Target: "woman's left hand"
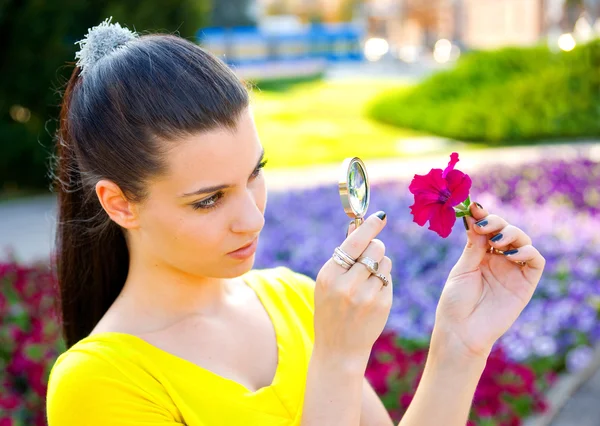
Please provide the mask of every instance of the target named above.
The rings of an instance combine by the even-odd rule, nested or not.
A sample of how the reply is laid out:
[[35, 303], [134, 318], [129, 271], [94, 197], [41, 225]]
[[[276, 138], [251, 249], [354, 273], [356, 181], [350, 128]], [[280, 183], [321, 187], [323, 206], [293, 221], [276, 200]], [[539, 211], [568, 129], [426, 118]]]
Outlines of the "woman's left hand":
[[[498, 216], [492, 214], [472, 203], [470, 209], [473, 217], [466, 217], [469, 226], [467, 244], [461, 257], [453, 268], [445, 285], [438, 305], [432, 347], [437, 337], [439, 345], [452, 350], [464, 351], [467, 356], [487, 357], [493, 345], [511, 326], [529, 302], [540, 279], [546, 263], [545, 259], [532, 244], [532, 240], [525, 232]], [[515, 252], [510, 255], [489, 253], [491, 246], [502, 251]], [[492, 243], [491, 238], [502, 233], [502, 237]]]

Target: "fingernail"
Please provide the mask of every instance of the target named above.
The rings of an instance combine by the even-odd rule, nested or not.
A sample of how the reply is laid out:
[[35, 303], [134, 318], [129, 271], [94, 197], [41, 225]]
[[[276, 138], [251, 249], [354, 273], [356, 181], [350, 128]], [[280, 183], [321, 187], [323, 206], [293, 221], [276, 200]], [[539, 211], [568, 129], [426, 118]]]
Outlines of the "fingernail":
[[476, 202], [474, 203], [481, 209], [483, 209], [482, 205]]
[[466, 216], [463, 216], [463, 222], [466, 230], [468, 231], [469, 229], [468, 220], [467, 222]]
[[490, 241], [495, 242], [496, 242], [502, 239], [504, 234], [500, 233], [498, 234], [492, 238], [491, 237]]
[[476, 223], [477, 226], [482, 227], [483, 227], [489, 224], [488, 220], [484, 219], [481, 220], [477, 222]]
[[346, 238], [348, 237], [350, 228], [354, 222], [355, 221], [350, 221], [349, 225], [348, 225], [346, 234]]
[[383, 221], [386, 217], [386, 213], [382, 211], [380, 211], [375, 214], [379, 219]]
[[514, 250], [505, 251], [503, 254], [506, 256], [513, 255], [517, 253], [518, 253], [518, 249], [512, 249]]

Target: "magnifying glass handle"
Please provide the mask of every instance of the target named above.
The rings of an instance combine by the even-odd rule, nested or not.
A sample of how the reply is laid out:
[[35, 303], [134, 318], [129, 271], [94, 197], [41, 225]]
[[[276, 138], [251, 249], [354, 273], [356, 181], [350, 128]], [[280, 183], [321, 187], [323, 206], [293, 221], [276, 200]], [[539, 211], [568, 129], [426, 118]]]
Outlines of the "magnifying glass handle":
[[356, 218], [354, 219], [355, 229], [357, 229], [364, 221], [364, 219], [362, 218]]

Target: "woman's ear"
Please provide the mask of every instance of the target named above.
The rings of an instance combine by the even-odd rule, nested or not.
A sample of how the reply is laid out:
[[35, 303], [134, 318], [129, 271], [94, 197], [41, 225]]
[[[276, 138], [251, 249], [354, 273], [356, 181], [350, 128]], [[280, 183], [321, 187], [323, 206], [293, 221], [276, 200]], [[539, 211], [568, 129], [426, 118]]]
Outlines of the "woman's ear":
[[119, 186], [109, 180], [103, 179], [98, 182], [95, 188], [96, 194], [103, 208], [111, 219], [120, 226], [126, 229], [133, 229], [139, 225], [136, 206], [126, 198]]

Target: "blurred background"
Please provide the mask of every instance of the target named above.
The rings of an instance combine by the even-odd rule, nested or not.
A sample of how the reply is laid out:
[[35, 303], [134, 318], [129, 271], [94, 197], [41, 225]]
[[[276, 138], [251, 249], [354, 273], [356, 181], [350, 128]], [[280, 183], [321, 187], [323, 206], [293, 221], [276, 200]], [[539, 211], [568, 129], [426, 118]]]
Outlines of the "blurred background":
[[460, 152], [459, 168], [474, 179], [472, 199], [512, 221], [518, 222], [536, 241], [549, 263], [539, 290], [518, 323], [502, 339], [482, 379], [471, 416], [472, 425], [600, 426], [600, 355], [600, 0], [156, 0], [143, 2], [104, 0], [0, 0], [0, 426], [44, 424], [44, 397], [49, 369], [63, 346], [54, 304], [56, 282], [50, 267], [57, 207], [51, 184], [56, 126], [62, 91], [73, 68], [77, 41], [107, 17], [141, 33], [175, 33], [200, 45], [226, 62], [241, 78], [251, 84], [255, 118], [269, 163], [266, 174], [272, 192], [265, 230], [257, 256], [257, 267], [285, 265], [314, 277], [342, 236], [346, 221], [336, 190], [338, 165], [346, 157], [359, 156], [366, 162], [373, 185], [371, 210], [382, 209], [391, 212], [385, 240], [395, 265], [396, 300], [386, 333], [377, 344], [367, 374], [393, 416], [398, 420], [410, 402], [419, 378], [440, 290], [465, 241], [461, 222], [449, 240], [440, 241], [412, 222], [408, 207], [412, 201], [407, 188], [412, 175], [447, 166], [450, 152]]

